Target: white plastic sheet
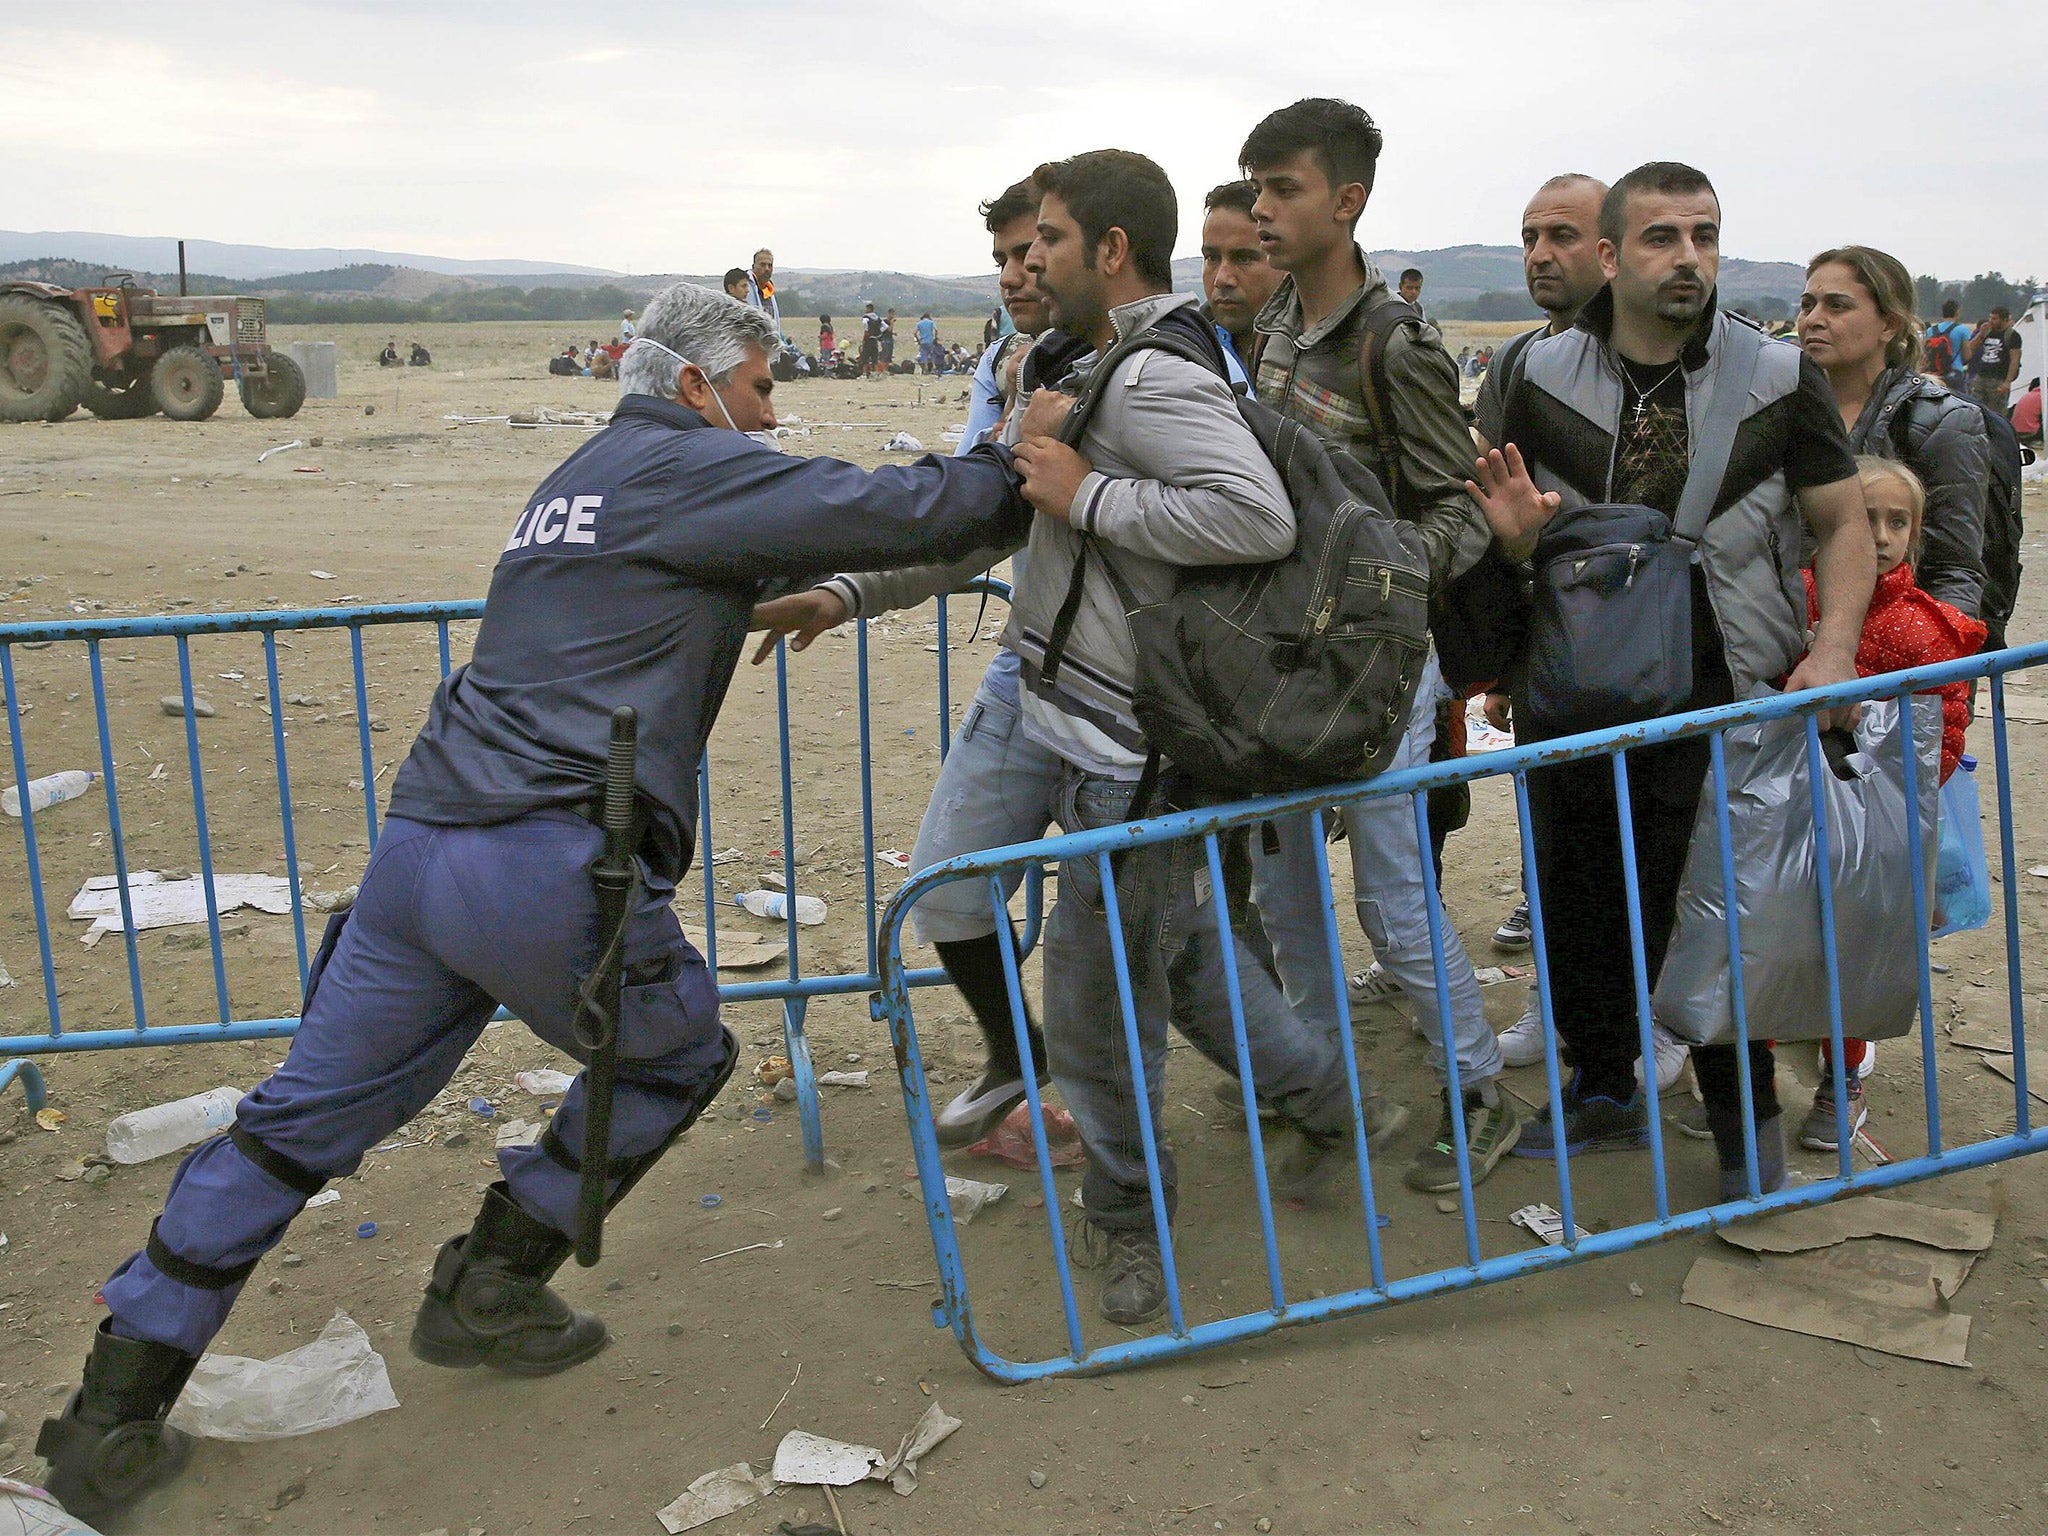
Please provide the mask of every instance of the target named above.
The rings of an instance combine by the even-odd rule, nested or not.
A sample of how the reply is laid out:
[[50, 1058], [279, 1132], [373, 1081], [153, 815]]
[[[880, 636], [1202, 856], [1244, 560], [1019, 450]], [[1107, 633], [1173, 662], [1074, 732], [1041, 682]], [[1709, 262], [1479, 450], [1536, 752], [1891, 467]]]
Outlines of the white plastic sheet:
[[343, 1312], [337, 1311], [316, 1340], [266, 1361], [213, 1353], [203, 1356], [166, 1422], [193, 1435], [236, 1441], [257, 1441], [292, 1437], [334, 1427], [398, 1406], [382, 1356], [373, 1349], [364, 1330]]

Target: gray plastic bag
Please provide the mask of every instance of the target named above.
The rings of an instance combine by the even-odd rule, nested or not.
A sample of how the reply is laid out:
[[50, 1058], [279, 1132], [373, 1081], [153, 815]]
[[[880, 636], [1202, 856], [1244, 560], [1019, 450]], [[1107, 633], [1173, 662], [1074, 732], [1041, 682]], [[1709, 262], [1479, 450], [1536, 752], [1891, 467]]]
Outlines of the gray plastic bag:
[[[1747, 1027], [1750, 1040], [1814, 1040], [1829, 1036], [1828, 992], [1822, 938], [1805, 720], [1796, 716], [1728, 730], [1725, 745]], [[1895, 700], [1865, 703], [1846, 780], [1823, 770], [1844, 1038], [1888, 1039], [1910, 1032], [1918, 1006], [1919, 955], [1928, 935], [1914, 921], [1906, 816], [1906, 779], [1900, 711]], [[1721, 850], [1711, 773], [1701, 802], [1678, 898], [1678, 917], [1654, 998], [1656, 1017], [1678, 1036], [1698, 1045], [1729, 1043], [1734, 1034]], [[1932, 891], [1936, 853], [1941, 714], [1938, 696], [1912, 701], [1924, 886]]]

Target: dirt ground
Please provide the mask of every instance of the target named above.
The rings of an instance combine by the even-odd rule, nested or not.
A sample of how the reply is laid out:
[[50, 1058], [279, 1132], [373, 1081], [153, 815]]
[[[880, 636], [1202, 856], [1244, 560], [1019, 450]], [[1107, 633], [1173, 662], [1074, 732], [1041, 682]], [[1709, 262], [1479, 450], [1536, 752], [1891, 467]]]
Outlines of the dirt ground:
[[[873, 1070], [874, 1087], [824, 1090], [831, 1175], [805, 1176], [794, 1110], [751, 1087], [752, 1067], [781, 1044], [779, 1008], [729, 1009], [746, 1051], [735, 1085], [614, 1219], [602, 1269], [564, 1271], [562, 1292], [606, 1315], [617, 1341], [598, 1361], [541, 1384], [431, 1369], [405, 1352], [409, 1321], [436, 1245], [465, 1226], [492, 1171], [492, 1126], [466, 1108], [480, 1096], [504, 1119], [539, 1116], [512, 1073], [564, 1062], [512, 1023], [490, 1029], [444, 1096], [298, 1225], [252, 1280], [217, 1347], [264, 1358], [306, 1341], [343, 1308], [384, 1352], [402, 1409], [297, 1441], [202, 1444], [186, 1477], [107, 1525], [116, 1532], [657, 1532], [653, 1513], [702, 1472], [743, 1458], [763, 1468], [790, 1427], [892, 1448], [933, 1399], [964, 1420], [909, 1499], [869, 1483], [840, 1496], [849, 1532], [1400, 1531], [1895, 1532], [2047, 1529], [2048, 1181], [2035, 1163], [1947, 1177], [1907, 1197], [1998, 1213], [1998, 1237], [1955, 1303], [1974, 1318], [1969, 1370], [1920, 1364], [1682, 1307], [1681, 1280], [1699, 1255], [1742, 1256], [1707, 1236], [1096, 1380], [997, 1387], [930, 1323], [936, 1284], [885, 1033], [860, 997], [815, 1003], [808, 1019], [819, 1067]], [[250, 420], [232, 399], [212, 423], [68, 421], [0, 432], [0, 620], [474, 598], [529, 490], [584, 434], [445, 421], [446, 415], [610, 407], [611, 386], [544, 376], [562, 326], [421, 327], [434, 369], [378, 371], [384, 329], [340, 328], [343, 394], [283, 423]], [[9, 1093], [0, 1118], [0, 1474], [34, 1476], [34, 1428], [78, 1375], [103, 1276], [142, 1240], [177, 1160], [76, 1177], [115, 1114], [222, 1083], [251, 1087], [285, 1049], [272, 1041], [42, 1057], [63, 1126], [42, 1131]], [[285, 707], [300, 872], [313, 890], [352, 884], [367, 853], [361, 780], [386, 790], [439, 673], [431, 630], [367, 631], [370, 771], [363, 770], [345, 636], [301, 635], [279, 650]], [[828, 899], [829, 921], [804, 935], [805, 972], [865, 968], [853, 641], [835, 636], [790, 666], [800, 887]], [[1265, 1304], [1243, 1135], [1213, 1112], [1208, 1066], [1174, 1055], [1166, 1127], [1183, 1160], [1180, 1260], [1191, 1321]], [[217, 712], [197, 725], [216, 871], [284, 874], [260, 643], [222, 636], [192, 641], [193, 677]], [[104, 662], [130, 868], [197, 868], [185, 728], [157, 703], [178, 688], [174, 646], [157, 640], [108, 644]], [[739, 678], [713, 744], [712, 850], [723, 934], [775, 930], [729, 905], [781, 860], [773, 668]], [[1057, 1354], [1062, 1333], [1035, 1179], [962, 1154], [949, 1168], [1014, 1186], [962, 1236], [982, 1336], [1016, 1360]], [[875, 845], [909, 850], [938, 755], [931, 612], [877, 624], [872, 641]], [[102, 794], [37, 818], [65, 1028], [122, 1027], [134, 1016], [122, 942], [83, 948], [61, 910], [86, 877], [112, 872]], [[1399, 1186], [1397, 1169], [1434, 1120], [1420, 1042], [1387, 1010], [1361, 1021], [1362, 1060], [1421, 1113], [1379, 1168], [1390, 1276], [1459, 1263], [1462, 1224]], [[784, 385], [777, 406], [814, 427], [789, 446], [875, 464], [899, 429], [933, 444], [964, 412], [959, 383]], [[15, 652], [31, 775], [98, 764], [90, 675], [77, 646]], [[1488, 782], [1448, 856], [1447, 903], [1481, 965], [1520, 877], [1509, 796]], [[292, 919], [242, 911], [225, 917], [225, 982], [237, 1017], [290, 1015], [299, 993]], [[46, 1026], [23, 852], [12, 831], [0, 838], [0, 1033]], [[141, 990], [154, 1024], [220, 1018], [203, 926], [141, 936]], [[1366, 1279], [1356, 1215], [1278, 1212], [1289, 1294], [1335, 1293]], [[2003, 1007], [2001, 931], [1941, 940], [1937, 1020], [1998, 1020]], [[1937, 1077], [1950, 1145], [2011, 1128], [2012, 1092], [1966, 1052], [1943, 1048]], [[1872, 1134], [1896, 1156], [1920, 1149], [1918, 1051], [1885, 1045], [1872, 1086]], [[1648, 1213], [1648, 1158], [1621, 1155], [1578, 1165], [1581, 1224], [1608, 1228]], [[976, 1071], [977, 1043], [950, 991], [920, 993], [916, 1022], [942, 1100]], [[1528, 1246], [1507, 1212], [1555, 1193], [1540, 1164], [1508, 1160], [1478, 1195], [1487, 1253]], [[2042, 724], [2013, 721], [2019, 863], [2044, 863]], [[751, 1533], [831, 1517], [815, 1491], [790, 1490], [707, 1529]], [[955, 719], [986, 656], [971, 602], [953, 604]], [[1711, 1198], [1709, 1150], [1671, 1138], [1673, 1206]], [[2023, 882], [2022, 942], [2040, 945], [2048, 881]], [[1784, 1094], [1800, 1113], [1811, 1090], [1811, 1057], [1784, 1052]], [[1520, 1011], [1521, 985], [1488, 991], [1497, 1027]], [[2014, 633], [2041, 633], [2038, 581]], [[2014, 713], [2048, 718], [2019, 678]], [[701, 921], [701, 877], [691, 876], [684, 921]], [[1339, 917], [1353, 963], [1366, 959], [1354, 922]], [[1535, 1070], [1512, 1074], [1516, 1093], [1541, 1096]]]

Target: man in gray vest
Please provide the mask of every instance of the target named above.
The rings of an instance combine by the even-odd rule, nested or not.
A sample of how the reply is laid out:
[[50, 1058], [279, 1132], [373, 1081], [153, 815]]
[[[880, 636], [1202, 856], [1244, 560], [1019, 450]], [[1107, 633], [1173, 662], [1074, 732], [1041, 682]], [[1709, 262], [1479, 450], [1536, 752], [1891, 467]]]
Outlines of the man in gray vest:
[[[1722, 352], [1737, 319], [1715, 311], [1721, 212], [1712, 184], [1693, 167], [1657, 161], [1627, 173], [1602, 200], [1599, 251], [1607, 282], [1566, 333], [1532, 342], [1504, 401], [1500, 447], [1480, 461], [1472, 491], [1507, 556], [1527, 560], [1543, 527], [1566, 503], [1631, 502], [1674, 514], [1691, 462], [1693, 427], [1711, 407]], [[1875, 574], [1875, 554], [1853, 461], [1826, 377], [1792, 345], [1766, 340], [1692, 572], [1694, 694], [1688, 708], [1848, 680]], [[1515, 1155], [1543, 1158], [1648, 1145], [1646, 1097], [1632, 1078], [1639, 1050], [1629, 921], [1612, 765], [1598, 758], [1533, 773], [1529, 779], [1537, 869], [1545, 905], [1554, 1016], [1575, 1067], [1557, 1123], [1547, 1110], [1526, 1128]], [[1675, 921], [1677, 895], [1708, 760], [1708, 742], [1699, 738], [1638, 749], [1627, 756], [1646, 968], [1654, 987]], [[1692, 1056], [1720, 1161], [1723, 1199], [1746, 1192], [1736, 1051], [1727, 1045], [1697, 1048]], [[1769, 1192], [1785, 1182], [1784, 1143], [1768, 1042], [1750, 1045], [1761, 1188]], [[1799, 553], [1801, 513], [1813, 532], [1821, 617], [1808, 646]]]

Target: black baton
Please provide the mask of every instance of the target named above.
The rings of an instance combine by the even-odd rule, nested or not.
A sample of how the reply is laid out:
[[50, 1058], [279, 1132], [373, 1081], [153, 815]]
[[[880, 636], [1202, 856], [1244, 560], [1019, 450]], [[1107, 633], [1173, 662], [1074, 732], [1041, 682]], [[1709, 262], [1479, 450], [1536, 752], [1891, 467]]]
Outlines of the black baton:
[[609, 1146], [615, 1085], [624, 961], [624, 938], [636, 876], [632, 832], [635, 788], [637, 717], [635, 709], [623, 706], [613, 710], [602, 809], [604, 849], [590, 871], [595, 892], [599, 943], [598, 960], [579, 992], [574, 1034], [591, 1053], [585, 1076], [585, 1123], [580, 1160], [576, 1261], [585, 1268], [596, 1265], [600, 1258], [610, 1170]]

